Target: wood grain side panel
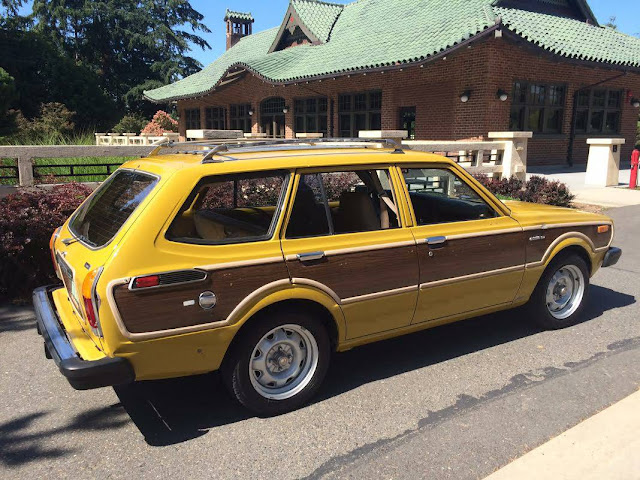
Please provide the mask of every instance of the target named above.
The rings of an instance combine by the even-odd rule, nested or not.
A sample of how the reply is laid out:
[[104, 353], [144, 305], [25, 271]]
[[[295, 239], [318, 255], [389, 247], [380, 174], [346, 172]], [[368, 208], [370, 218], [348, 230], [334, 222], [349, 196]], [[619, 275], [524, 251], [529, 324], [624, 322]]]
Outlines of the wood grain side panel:
[[301, 262], [297, 260], [288, 261], [287, 265], [293, 278], [307, 278], [322, 283], [334, 291], [342, 299], [410, 286], [418, 285], [418, 273], [416, 251], [416, 246], [410, 246], [328, 256], [316, 262]]
[[[288, 273], [284, 262], [233, 268], [209, 272], [209, 276], [205, 281], [173, 287], [134, 291], [128, 290], [127, 285], [118, 286], [114, 290], [114, 298], [124, 324], [129, 332], [134, 333], [150, 332], [223, 321], [244, 298], [259, 288], [274, 281], [288, 278]], [[217, 298], [217, 305], [212, 310], [204, 310], [198, 304], [198, 295], [207, 290], [214, 292]], [[195, 299], [195, 305], [184, 307], [183, 302]]]
[[[421, 244], [418, 251], [420, 264], [420, 282], [425, 283], [511, 267], [523, 265], [525, 258], [525, 246], [521, 232], [448, 240], [442, 248], [432, 250], [427, 244]], [[433, 256], [429, 256], [429, 252], [433, 252]]]
[[[553, 228], [551, 227], [545, 229], [535, 230], [531, 230], [524, 232], [525, 240], [527, 244], [527, 263], [533, 263], [542, 261], [546, 252], [551, 245], [558, 237], [571, 232], [577, 232], [586, 235], [594, 244], [595, 248], [599, 248], [606, 247], [611, 240], [612, 230], [606, 233], [601, 234], [597, 233], [597, 225]], [[544, 239], [530, 241], [529, 239], [533, 237], [544, 237]]]

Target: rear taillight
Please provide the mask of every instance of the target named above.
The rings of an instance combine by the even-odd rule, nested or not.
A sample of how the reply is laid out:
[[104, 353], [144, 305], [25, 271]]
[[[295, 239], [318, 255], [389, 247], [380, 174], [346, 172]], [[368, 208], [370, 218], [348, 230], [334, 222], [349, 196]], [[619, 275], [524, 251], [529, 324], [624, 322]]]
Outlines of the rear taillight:
[[102, 335], [100, 327], [99, 314], [100, 299], [96, 291], [96, 288], [98, 280], [102, 271], [102, 267], [101, 267], [88, 273], [83, 282], [82, 289], [82, 294], [86, 320], [94, 331], [99, 335]]
[[55, 254], [55, 242], [59, 235], [59, 233], [62, 227], [58, 227], [51, 236], [49, 244], [50, 250], [51, 255], [54, 268], [57, 272], [57, 264]]
[[150, 275], [146, 276], [136, 277], [132, 286], [134, 288], [146, 288], [158, 286], [160, 282], [160, 278], [159, 275]]

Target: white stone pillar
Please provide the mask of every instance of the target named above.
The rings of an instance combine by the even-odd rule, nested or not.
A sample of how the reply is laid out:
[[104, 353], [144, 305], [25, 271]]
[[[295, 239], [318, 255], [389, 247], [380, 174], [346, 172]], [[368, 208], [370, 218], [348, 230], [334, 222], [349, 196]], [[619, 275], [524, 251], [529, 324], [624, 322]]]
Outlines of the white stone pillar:
[[402, 148], [402, 141], [408, 137], [408, 130], [381, 130], [377, 131], [371, 130], [363, 130], [358, 132], [359, 138], [374, 139], [388, 139], [396, 142], [399, 148]]
[[502, 162], [503, 169], [502, 174], [502, 178], [509, 178], [513, 176], [521, 180], [526, 180], [528, 140], [533, 137], [533, 132], [489, 132], [488, 136], [491, 140], [505, 143]]
[[586, 143], [590, 146], [589, 151], [585, 184], [597, 186], [614, 186], [619, 184], [619, 170], [621, 145], [625, 143], [625, 138], [589, 138]]

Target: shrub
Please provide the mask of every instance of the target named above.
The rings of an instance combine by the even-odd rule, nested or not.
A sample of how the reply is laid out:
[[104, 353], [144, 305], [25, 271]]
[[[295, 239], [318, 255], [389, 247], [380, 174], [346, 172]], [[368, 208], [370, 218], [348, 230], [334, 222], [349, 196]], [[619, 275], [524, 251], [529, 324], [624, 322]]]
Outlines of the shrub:
[[490, 191], [496, 195], [522, 201], [565, 207], [570, 207], [575, 196], [571, 193], [566, 185], [558, 181], [552, 181], [540, 176], [532, 176], [528, 181], [524, 182], [513, 177], [509, 179], [494, 179], [490, 178], [485, 175], [477, 175], [475, 178]]
[[35, 287], [56, 281], [48, 245], [53, 231], [65, 221], [91, 192], [90, 187], [77, 183], [70, 183], [43, 190], [15, 193], [0, 200], [0, 298], [26, 298]]
[[73, 132], [75, 126], [72, 119], [76, 113], [71, 111], [63, 104], [55, 102], [41, 104], [39, 116], [31, 120], [25, 118], [19, 110], [15, 112], [15, 119], [18, 129], [18, 133], [14, 136], [18, 143], [34, 143], [38, 144], [43, 143], [57, 143], [70, 136]]
[[140, 133], [142, 130], [148, 123], [146, 119], [141, 116], [133, 114], [134, 115], [125, 115], [112, 129], [113, 132], [122, 134], [123, 133]]
[[161, 110], [158, 110], [152, 119], [143, 129], [141, 133], [152, 135], [161, 135], [166, 132], [178, 132], [178, 122], [167, 113]]

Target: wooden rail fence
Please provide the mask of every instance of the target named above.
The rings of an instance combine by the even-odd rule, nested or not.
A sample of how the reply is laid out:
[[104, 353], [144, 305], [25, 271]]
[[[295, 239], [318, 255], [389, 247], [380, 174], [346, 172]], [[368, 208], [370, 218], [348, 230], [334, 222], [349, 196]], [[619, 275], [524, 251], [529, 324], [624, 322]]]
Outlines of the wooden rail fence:
[[[145, 156], [155, 147], [151, 146], [83, 146], [66, 145], [62, 146], [0, 146], [0, 159], [16, 159], [15, 165], [0, 165], [0, 179], [17, 180], [17, 184], [24, 187], [33, 186], [37, 178], [43, 176], [37, 170], [54, 167], [65, 168], [69, 170], [68, 174], [56, 174], [55, 176], [70, 178], [80, 178], [92, 175], [108, 175], [117, 167], [119, 163], [52, 163], [34, 165], [33, 159], [42, 158], [107, 157], [128, 157]], [[104, 172], [88, 173], [82, 173], [82, 169], [87, 167], [104, 167]]]

